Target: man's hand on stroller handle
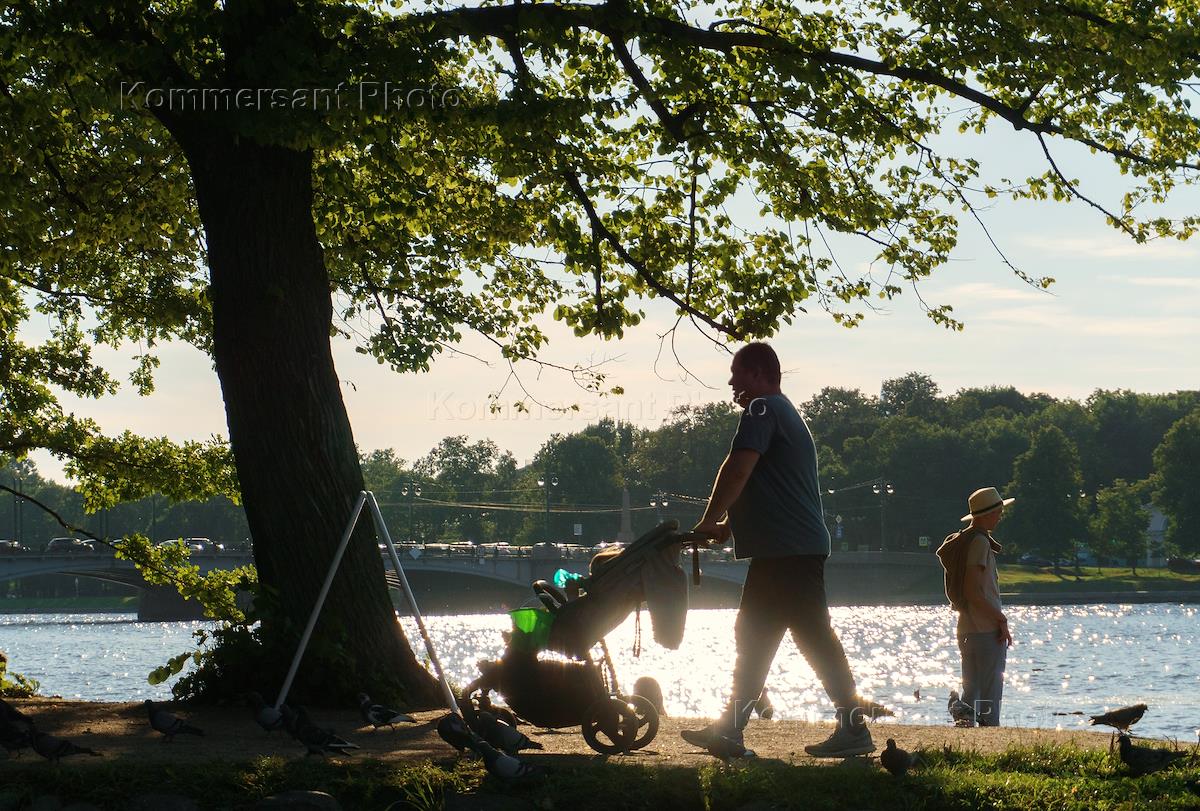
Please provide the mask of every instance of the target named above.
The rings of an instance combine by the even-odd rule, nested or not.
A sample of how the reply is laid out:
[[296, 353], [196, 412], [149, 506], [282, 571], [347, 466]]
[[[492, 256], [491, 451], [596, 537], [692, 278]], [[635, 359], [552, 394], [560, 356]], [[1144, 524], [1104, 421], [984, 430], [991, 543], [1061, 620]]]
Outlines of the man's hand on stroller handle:
[[717, 545], [722, 545], [729, 539], [731, 532], [727, 521], [709, 521], [703, 520], [693, 528], [687, 540], [705, 541]]

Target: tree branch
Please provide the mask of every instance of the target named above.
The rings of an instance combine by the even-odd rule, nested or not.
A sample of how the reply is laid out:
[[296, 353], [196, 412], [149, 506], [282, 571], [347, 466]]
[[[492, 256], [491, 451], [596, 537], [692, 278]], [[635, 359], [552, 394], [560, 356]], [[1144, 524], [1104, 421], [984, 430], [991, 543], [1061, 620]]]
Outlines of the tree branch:
[[[651, 15], [639, 15], [627, 9], [619, 11], [611, 6], [571, 3], [521, 3], [519, 19], [516, 5], [460, 8], [414, 15], [398, 19], [397, 27], [427, 31], [437, 38], [450, 39], [461, 36], [507, 38], [520, 31], [554, 34], [581, 28], [593, 30], [612, 38], [651, 34], [728, 55], [740, 49], [782, 53], [817, 64], [925, 84], [974, 103], [1008, 122], [1014, 129], [1065, 137], [1104, 153], [1146, 166], [1162, 165], [1127, 149], [1103, 144], [1093, 138], [1070, 133], [1049, 121], [1036, 121], [1026, 118], [1022, 110], [960, 80], [929, 69], [890, 64], [886, 61], [824, 49], [805, 48], [774, 32], [756, 31], [732, 31], [699, 28], [680, 21]], [[1173, 168], [1200, 169], [1200, 163], [1175, 161], [1168, 164]], [[722, 25], [734, 25], [739, 20], [725, 20]]]
[[1118, 217], [1099, 204], [1082, 194], [1077, 188], [1073, 182], [1066, 178], [1053, 158], [1042, 134], [1036, 135], [1044, 155], [1054, 173], [1068, 190], [1070, 194], [1103, 214], [1136, 241], [1140, 241], [1136, 232]]
[[737, 327], [722, 323], [695, 308], [657, 278], [644, 263], [632, 256], [617, 237], [604, 223], [582, 185], [577, 175], [572, 170], [563, 170], [562, 175], [569, 188], [583, 207], [592, 227], [613, 249], [621, 259], [635, 271], [642, 280], [661, 296], [673, 302], [682, 310], [700, 319], [714, 329], [739, 340], [743, 339], [744, 335]]

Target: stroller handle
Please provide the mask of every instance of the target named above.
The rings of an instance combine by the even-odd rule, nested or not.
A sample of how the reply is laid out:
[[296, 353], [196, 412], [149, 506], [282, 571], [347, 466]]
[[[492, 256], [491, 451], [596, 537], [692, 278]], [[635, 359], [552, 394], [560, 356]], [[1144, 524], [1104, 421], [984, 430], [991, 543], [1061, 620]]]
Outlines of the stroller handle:
[[680, 534], [678, 537], [679, 542], [685, 546], [691, 546], [692, 552], [692, 581], [694, 586], [699, 586], [701, 581], [701, 572], [699, 554], [699, 550], [702, 544], [706, 546], [716, 538], [706, 534], [693, 531], [692, 532]]

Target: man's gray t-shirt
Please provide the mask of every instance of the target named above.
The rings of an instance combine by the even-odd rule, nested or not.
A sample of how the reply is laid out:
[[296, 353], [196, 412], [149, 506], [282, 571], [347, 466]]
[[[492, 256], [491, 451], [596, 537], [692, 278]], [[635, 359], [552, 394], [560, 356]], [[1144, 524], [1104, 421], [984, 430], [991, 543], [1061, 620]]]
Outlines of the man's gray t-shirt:
[[728, 511], [733, 534], [735, 558], [768, 558], [795, 555], [830, 555], [830, 536], [823, 519], [815, 444], [807, 425], [789, 399], [784, 394], [774, 394], [754, 399], [744, 411], [730, 450], [751, 449], [761, 454], [740, 496]]

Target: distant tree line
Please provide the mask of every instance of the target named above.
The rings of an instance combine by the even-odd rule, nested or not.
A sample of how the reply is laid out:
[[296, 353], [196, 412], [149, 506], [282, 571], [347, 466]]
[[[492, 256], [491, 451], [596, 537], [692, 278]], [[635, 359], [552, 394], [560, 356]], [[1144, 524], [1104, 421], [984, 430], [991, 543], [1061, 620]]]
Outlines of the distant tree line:
[[[917, 551], [923, 535], [932, 547], [958, 526], [968, 492], [978, 486], [995, 485], [1018, 500], [997, 533], [1009, 553], [1034, 552], [1053, 559], [1070, 558], [1083, 544], [1103, 558], [1132, 562], [1146, 553], [1147, 505], [1156, 505], [1167, 517], [1166, 549], [1194, 555], [1200, 551], [1200, 488], [1195, 488], [1195, 464], [1200, 458], [1200, 391], [1155, 394], [1098, 390], [1082, 402], [1003, 387], [969, 388], [944, 396], [930, 376], [915, 372], [883, 382], [878, 396], [831, 386], [799, 405], [818, 443], [826, 516], [837, 547]], [[684, 526], [697, 519], [737, 422], [737, 410], [727, 402], [677, 408], [658, 428], [645, 429], [607, 419], [570, 434], [552, 434], [525, 467], [491, 441], [444, 437], [428, 454], [409, 463], [388, 449], [361, 455], [366, 484], [378, 497], [393, 539], [432, 542], [575, 542], [590, 545], [615, 538], [620, 528], [623, 491], [628, 490], [634, 534], [642, 533], [662, 518], [678, 518]], [[233, 546], [248, 541], [248, 529], [240, 508], [226, 499], [172, 503], [159, 496], [119, 505], [105, 514], [84, 516], [79, 496], [69, 488], [43, 479], [27, 461], [0, 469], [0, 480], [48, 503], [70, 520], [112, 537], [137, 531], [154, 539], [201, 535]], [[19, 536], [35, 548], [63, 532], [41, 511], [8, 497], [0, 500], [0, 537]]]

